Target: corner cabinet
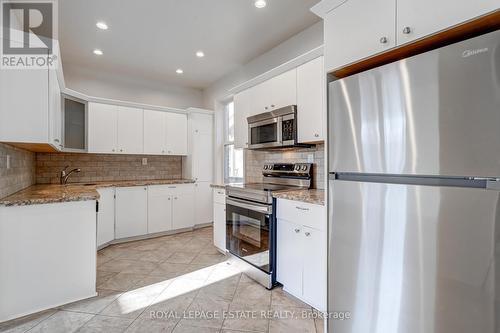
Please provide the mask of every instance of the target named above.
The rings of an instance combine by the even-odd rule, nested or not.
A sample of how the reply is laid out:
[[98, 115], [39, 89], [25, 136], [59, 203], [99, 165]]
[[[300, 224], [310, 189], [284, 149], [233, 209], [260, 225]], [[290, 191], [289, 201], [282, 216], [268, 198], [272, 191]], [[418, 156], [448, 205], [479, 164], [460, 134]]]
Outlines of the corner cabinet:
[[389, 50], [402, 45], [448, 29], [499, 9], [500, 7], [498, 0], [464, 0], [459, 3], [451, 0], [434, 1], [428, 0], [417, 1], [413, 0], [375, 0], [371, 1], [355, 0], [324, 0], [311, 9], [324, 19], [325, 57], [325, 67], [327, 72], [331, 72], [361, 60]]
[[283, 284], [284, 290], [317, 309], [321, 311], [326, 311], [327, 277], [327, 255], [326, 210], [324, 206], [317, 205], [281, 199], [277, 200], [277, 281]]

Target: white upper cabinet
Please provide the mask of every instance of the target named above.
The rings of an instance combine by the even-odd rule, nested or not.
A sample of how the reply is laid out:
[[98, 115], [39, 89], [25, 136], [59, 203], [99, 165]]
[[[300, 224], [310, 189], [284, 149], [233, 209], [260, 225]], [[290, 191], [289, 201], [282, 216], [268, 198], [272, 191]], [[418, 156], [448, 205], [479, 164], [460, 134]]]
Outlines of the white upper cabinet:
[[234, 97], [234, 142], [235, 148], [248, 148], [248, 127], [247, 118], [250, 114], [252, 89], [248, 89], [238, 93]]
[[326, 112], [325, 103], [326, 76], [324, 70], [323, 57], [319, 57], [311, 61], [302, 65], [297, 68], [297, 108], [298, 140], [301, 143], [324, 141], [324, 128]]
[[434, 1], [430, 0], [374, 0], [370, 1], [358, 0], [325, 0], [313, 7], [313, 11], [324, 19], [324, 28], [325, 68], [328, 73], [341, 68], [350, 64], [386, 51], [409, 42], [428, 36], [494, 11], [500, 7], [498, 0], [464, 0], [459, 2], [451, 0]]
[[49, 142], [60, 151], [62, 148], [62, 104], [61, 91], [57, 76], [57, 71], [53, 69], [49, 69], [49, 120], [50, 118], [49, 131], [50, 135]]
[[250, 105], [249, 116], [267, 112], [297, 103], [296, 70], [295, 68], [289, 71], [272, 78], [249, 89], [250, 99]]
[[88, 138], [89, 152], [94, 153], [110, 153], [133, 154], [142, 154], [144, 150], [143, 145], [143, 110], [134, 108], [95, 103], [89, 103], [89, 121]]
[[188, 135], [188, 126], [187, 115], [183, 114], [175, 113], [165, 113], [166, 141], [166, 153], [170, 155], [187, 155], [188, 149], [187, 137]]
[[297, 105], [297, 72], [295, 68], [288, 71], [269, 80], [271, 85], [271, 105], [270, 103], [271, 110], [277, 109], [291, 105]]
[[160, 155], [165, 153], [166, 131], [164, 112], [160, 111], [144, 110], [144, 154]]
[[119, 153], [128, 154], [142, 154], [144, 150], [143, 145], [143, 110], [141, 109], [118, 106], [117, 109], [117, 142], [118, 144], [117, 148]]
[[359, 60], [385, 51], [396, 46], [395, 26], [396, 4], [396, 0], [373, 0], [369, 1], [359, 0], [348, 0], [328, 13], [324, 18], [325, 42], [325, 66], [328, 72]]
[[500, 8], [500, 2], [497, 0], [464, 0], [459, 2], [451, 0], [431, 1], [433, 0], [421, 0], [417, 1], [411, 0], [397, 0], [397, 32], [398, 44], [403, 44], [426, 36], [456, 25]]
[[115, 153], [117, 148], [117, 110], [116, 106], [96, 103], [89, 103], [88, 110], [88, 149], [90, 153]]
[[161, 111], [144, 110], [144, 153], [158, 155], [187, 155], [188, 147], [187, 137], [188, 127], [187, 115], [178, 113], [173, 113]]

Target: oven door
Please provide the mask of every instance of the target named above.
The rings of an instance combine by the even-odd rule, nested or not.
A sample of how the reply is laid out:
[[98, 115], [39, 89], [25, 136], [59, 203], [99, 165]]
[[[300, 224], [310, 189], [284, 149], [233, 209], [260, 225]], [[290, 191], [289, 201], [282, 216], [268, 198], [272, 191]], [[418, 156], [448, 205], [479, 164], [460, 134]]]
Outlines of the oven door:
[[249, 149], [255, 149], [273, 147], [278, 147], [282, 146], [282, 117], [277, 117], [275, 118], [269, 119], [249, 124], [249, 131], [248, 135], [249, 139]]
[[267, 273], [271, 273], [271, 234], [270, 232], [272, 209], [271, 205], [260, 204], [232, 198], [226, 198], [226, 245], [230, 253], [246, 261], [256, 267]]

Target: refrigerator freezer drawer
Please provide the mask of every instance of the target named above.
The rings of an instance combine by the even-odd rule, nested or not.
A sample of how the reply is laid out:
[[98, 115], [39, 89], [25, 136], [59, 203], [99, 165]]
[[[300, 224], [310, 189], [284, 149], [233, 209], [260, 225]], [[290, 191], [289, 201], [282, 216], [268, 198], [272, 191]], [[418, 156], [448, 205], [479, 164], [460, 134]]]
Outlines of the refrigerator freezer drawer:
[[383, 66], [330, 83], [329, 89], [330, 151], [330, 172], [352, 172], [420, 175], [469, 176], [497, 177], [500, 172], [500, 31], [491, 33]]
[[341, 333], [361, 333], [372, 332], [395, 333], [467, 333], [471, 332], [498, 333], [500, 321], [500, 233], [499, 192], [485, 189], [373, 183], [334, 180], [330, 182], [329, 231], [329, 311], [350, 311], [352, 320], [329, 320], [330, 332]]

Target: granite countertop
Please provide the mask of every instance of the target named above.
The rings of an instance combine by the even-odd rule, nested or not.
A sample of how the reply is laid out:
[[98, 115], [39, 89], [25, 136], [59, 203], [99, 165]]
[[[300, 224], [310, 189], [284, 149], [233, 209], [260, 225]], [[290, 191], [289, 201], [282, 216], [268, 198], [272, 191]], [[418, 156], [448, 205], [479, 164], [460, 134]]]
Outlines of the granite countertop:
[[303, 189], [301, 190], [289, 190], [277, 191], [273, 192], [273, 197], [280, 199], [284, 199], [303, 202], [308, 203], [320, 205], [325, 205], [325, 191], [320, 189]]
[[140, 186], [157, 185], [180, 184], [185, 184], [194, 183], [194, 180], [186, 179], [175, 179], [173, 180], [148, 180], [126, 181], [115, 181], [87, 183], [71, 183], [66, 185], [50, 184], [40, 184], [31, 186], [4, 198], [0, 199], [0, 206], [20, 206], [66, 202], [95, 200], [99, 199], [98, 188], [115, 187], [125, 187]]

